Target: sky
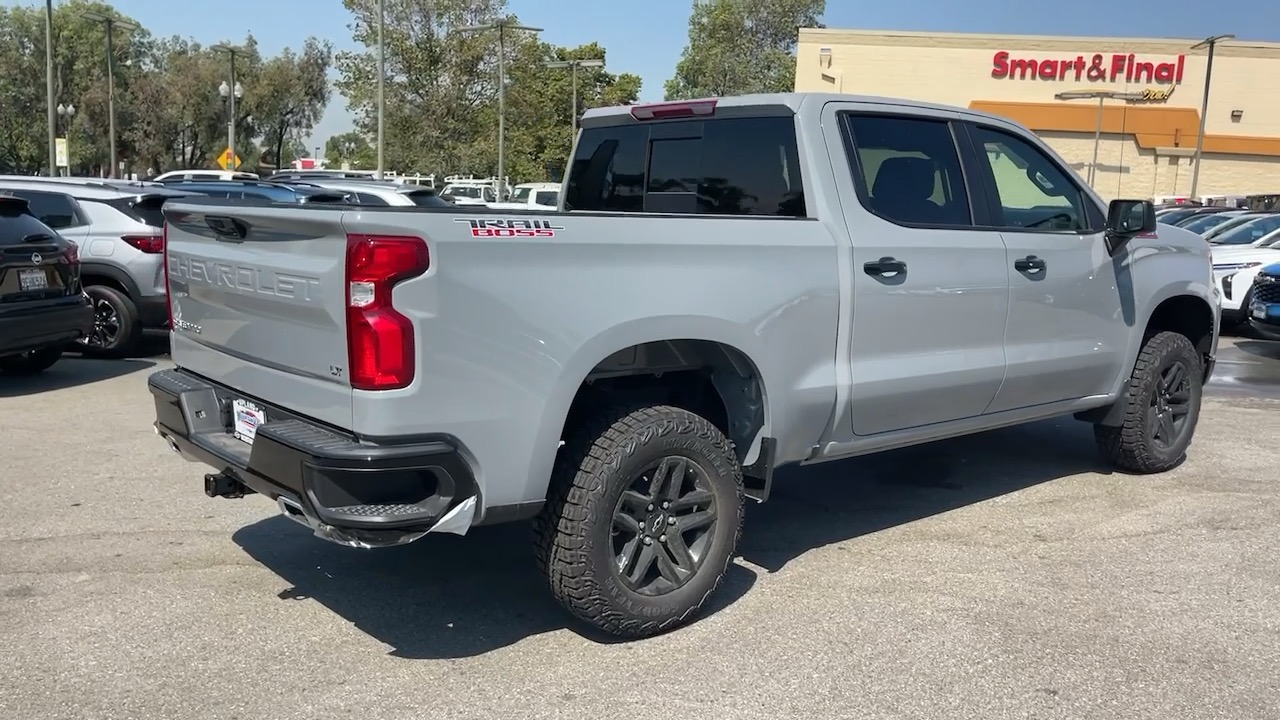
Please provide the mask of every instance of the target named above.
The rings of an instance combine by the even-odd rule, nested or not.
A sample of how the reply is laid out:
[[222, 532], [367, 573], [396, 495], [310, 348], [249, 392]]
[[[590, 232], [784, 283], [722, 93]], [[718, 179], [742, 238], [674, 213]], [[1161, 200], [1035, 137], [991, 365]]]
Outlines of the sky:
[[[828, 0], [824, 24], [832, 28], [1091, 36], [1202, 38], [1228, 32], [1243, 40], [1280, 41], [1280, 2], [1269, 0], [1237, 0], [1222, 11], [1201, 0], [1075, 0], [1069, 3], [1046, 0], [965, 0]], [[687, 41], [688, 19], [693, 0], [632, 0], [614, 3], [607, 0], [509, 0], [510, 10], [526, 24], [543, 28], [542, 40], [569, 47], [596, 41], [606, 48], [609, 71], [637, 73], [644, 81], [640, 101], [661, 101], [664, 82], [669, 79]], [[340, 0], [107, 0], [122, 13], [137, 19], [156, 36], [183, 35], [205, 44], [239, 40], [252, 31], [266, 57], [286, 47], [297, 47], [310, 35], [330, 40], [338, 50], [355, 48], [348, 27], [351, 17]], [[336, 95], [306, 146], [323, 146], [328, 137], [350, 130], [353, 124], [344, 99]], [[37, 0], [0, 0], [0, 5], [41, 5]]]

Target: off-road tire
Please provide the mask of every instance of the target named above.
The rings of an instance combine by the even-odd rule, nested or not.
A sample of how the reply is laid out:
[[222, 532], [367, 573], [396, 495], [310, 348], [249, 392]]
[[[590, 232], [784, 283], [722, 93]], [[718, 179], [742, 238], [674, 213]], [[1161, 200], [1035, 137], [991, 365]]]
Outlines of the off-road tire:
[[127, 357], [137, 349], [141, 340], [142, 332], [141, 323], [136, 305], [127, 295], [112, 287], [105, 285], [89, 285], [84, 289], [91, 299], [95, 314], [95, 323], [99, 301], [105, 301], [111, 305], [118, 317], [119, 329], [113, 340], [107, 345], [100, 347], [91, 346], [83, 340], [75, 343], [74, 348], [88, 357], [117, 359]]
[[[1119, 426], [1094, 425], [1094, 434], [1101, 451], [1111, 463], [1123, 470], [1143, 474], [1164, 472], [1175, 467], [1183, 461], [1186, 450], [1194, 436], [1202, 401], [1203, 358], [1186, 336], [1168, 331], [1158, 333], [1147, 340], [1139, 354], [1130, 378], [1117, 401], [1124, 404], [1123, 420]], [[1148, 423], [1152, 399], [1163, 371], [1179, 360], [1189, 369], [1191, 394], [1186, 429], [1171, 447], [1161, 448], [1156, 445]]]
[[41, 373], [53, 366], [62, 357], [62, 347], [52, 347], [28, 352], [23, 354], [0, 357], [0, 373], [11, 375], [33, 375]]
[[[743, 513], [743, 483], [741, 467], [730, 441], [707, 419], [678, 407], [627, 405], [602, 410], [571, 432], [559, 453], [544, 508], [535, 521], [538, 569], [547, 579], [553, 596], [576, 618], [615, 637], [633, 639], [657, 635], [683, 625], [695, 615], [721, 583], [734, 554], [740, 533]], [[661, 596], [640, 595], [625, 585], [616, 569], [612, 541], [613, 514], [620, 498], [650, 462], [665, 456], [681, 456], [698, 463], [704, 469], [715, 498], [717, 519], [703, 563], [687, 583]]]

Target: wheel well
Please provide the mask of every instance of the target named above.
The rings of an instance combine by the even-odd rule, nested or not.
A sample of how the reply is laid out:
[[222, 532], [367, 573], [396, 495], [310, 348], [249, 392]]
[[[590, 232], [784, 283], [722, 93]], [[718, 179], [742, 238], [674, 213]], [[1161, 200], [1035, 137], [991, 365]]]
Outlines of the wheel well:
[[683, 339], [643, 343], [618, 351], [598, 363], [580, 386], [571, 405], [565, 425], [566, 430], [605, 405], [636, 401], [670, 404], [701, 415], [714, 424], [732, 441], [740, 461], [744, 461], [765, 420], [764, 389], [759, 372], [742, 352], [730, 346], [712, 341]]
[[122, 293], [127, 297], [132, 297], [124, 284], [107, 275], [101, 274], [87, 273], [89, 274], [82, 274], [81, 284], [84, 288], [93, 285], [109, 287]]
[[1162, 302], [1153, 313], [1144, 332], [1144, 341], [1160, 332], [1167, 331], [1178, 333], [1188, 338], [1200, 353], [1207, 359], [1211, 353], [1214, 323], [1214, 312], [1204, 300], [1195, 296], [1182, 295], [1169, 298]]

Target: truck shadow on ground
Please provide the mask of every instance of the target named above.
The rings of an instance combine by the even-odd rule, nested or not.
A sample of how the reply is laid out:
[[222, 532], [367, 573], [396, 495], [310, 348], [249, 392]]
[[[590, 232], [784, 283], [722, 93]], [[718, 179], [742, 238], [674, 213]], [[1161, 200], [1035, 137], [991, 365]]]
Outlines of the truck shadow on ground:
[[66, 354], [49, 369], [37, 375], [23, 376], [0, 376], [0, 398], [13, 398], [79, 386], [112, 379], [154, 366], [155, 362], [148, 359], [124, 359], [112, 360], [84, 358], [76, 354]]
[[[279, 516], [243, 528], [232, 537], [245, 552], [293, 586], [279, 594], [283, 601], [315, 601], [391, 648], [394, 656], [419, 659], [466, 658], [506, 647], [531, 636], [568, 627], [597, 642], [611, 642], [572, 623], [550, 596], [533, 565], [532, 529], [525, 523], [473, 530], [467, 537], [433, 536], [407, 546], [370, 551], [345, 548], [314, 539], [305, 528]], [[1083, 471], [1105, 471], [1086, 425], [1066, 419], [998, 431], [829, 464], [781, 471], [769, 503], [749, 504], [739, 555], [751, 564], [773, 573], [812, 549], [843, 542]], [[718, 613], [744, 596], [758, 579], [755, 571], [736, 562], [702, 616]]]

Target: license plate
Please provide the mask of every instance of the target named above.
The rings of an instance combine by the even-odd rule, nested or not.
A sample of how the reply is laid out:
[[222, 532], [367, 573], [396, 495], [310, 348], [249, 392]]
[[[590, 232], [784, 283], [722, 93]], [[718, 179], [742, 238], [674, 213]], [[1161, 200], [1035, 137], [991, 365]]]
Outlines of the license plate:
[[247, 401], [238, 399], [233, 401], [232, 407], [233, 421], [233, 433], [236, 438], [252, 445], [258, 427], [265, 422], [265, 412], [259, 407]]
[[48, 280], [44, 268], [38, 268], [36, 269], [22, 269], [18, 271], [19, 287], [20, 291], [30, 291], [48, 289]]

